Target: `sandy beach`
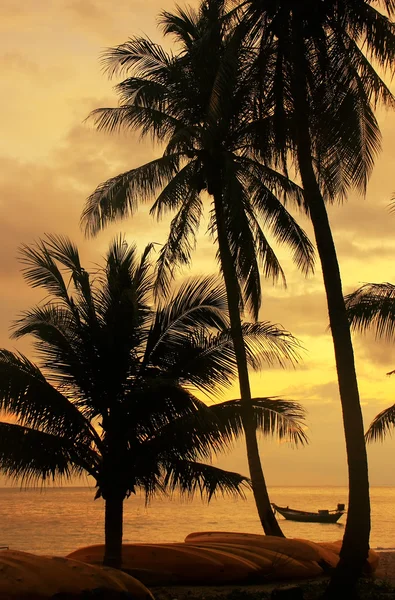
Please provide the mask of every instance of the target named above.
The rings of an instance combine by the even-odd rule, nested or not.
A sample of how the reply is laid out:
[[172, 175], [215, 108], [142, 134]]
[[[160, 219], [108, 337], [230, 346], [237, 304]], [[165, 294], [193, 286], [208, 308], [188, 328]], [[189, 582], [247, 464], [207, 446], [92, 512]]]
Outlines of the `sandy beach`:
[[395, 551], [380, 551], [380, 562], [374, 578], [383, 579], [395, 586]]

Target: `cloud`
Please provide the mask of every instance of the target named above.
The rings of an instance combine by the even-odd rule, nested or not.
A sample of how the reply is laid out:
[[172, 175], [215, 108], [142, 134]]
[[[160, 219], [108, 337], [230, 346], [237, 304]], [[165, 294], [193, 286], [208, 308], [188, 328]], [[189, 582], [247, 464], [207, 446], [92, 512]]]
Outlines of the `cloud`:
[[395, 341], [376, 337], [374, 331], [369, 331], [363, 334], [356, 332], [354, 334], [354, 346], [356, 355], [358, 360], [363, 361], [367, 360], [379, 369], [383, 375], [389, 371], [395, 368], [395, 356], [394, 352], [395, 346]]
[[[163, 43], [163, 38], [158, 27], [158, 16], [164, 10], [174, 10], [177, 3], [172, 0], [134, 0], [132, 4], [127, 0], [118, 0], [116, 10], [105, 0], [65, 0], [63, 4], [63, 11], [66, 18], [86, 37], [98, 41], [104, 46], [118, 45], [135, 35], [147, 35], [156, 41]], [[165, 45], [170, 46], [170, 39]]]
[[261, 319], [275, 321], [280, 323], [295, 335], [301, 337], [309, 335], [321, 335], [325, 333], [328, 327], [326, 301], [325, 294], [322, 289], [318, 292], [295, 293], [290, 285], [287, 291], [287, 295], [280, 294], [276, 288], [271, 289], [270, 294], [264, 293], [260, 315]]

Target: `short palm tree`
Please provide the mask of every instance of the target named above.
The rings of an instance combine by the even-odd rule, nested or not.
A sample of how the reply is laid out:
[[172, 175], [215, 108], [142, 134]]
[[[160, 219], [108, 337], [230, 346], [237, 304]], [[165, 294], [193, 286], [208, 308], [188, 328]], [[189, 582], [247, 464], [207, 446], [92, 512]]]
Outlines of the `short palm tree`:
[[226, 34], [222, 20], [223, 15], [220, 1], [206, 0], [198, 11], [167, 13], [161, 16], [165, 33], [175, 35], [178, 55], [166, 53], [162, 47], [145, 38], [134, 38], [105, 54], [104, 61], [110, 76], [129, 74], [117, 87], [121, 103], [120, 107], [97, 109], [92, 115], [98, 128], [113, 131], [121, 127], [135, 129], [165, 144], [164, 154], [149, 163], [115, 177], [101, 184], [87, 201], [82, 219], [88, 234], [95, 234], [114, 219], [133, 215], [140, 201], [157, 198], [150, 212], [160, 218], [166, 211], [175, 211], [168, 240], [162, 249], [157, 266], [157, 284], [165, 289], [178, 265], [189, 265], [206, 198], [210, 200], [210, 232], [218, 244], [218, 258], [225, 285], [230, 316], [231, 332], [236, 355], [241, 399], [244, 404], [243, 421], [252, 487], [261, 523], [267, 535], [283, 535], [272, 511], [260, 460], [252, 409], [246, 350], [243, 339], [241, 317], [245, 307], [257, 318], [261, 300], [260, 271], [274, 280], [284, 275], [268, 239], [264, 227], [278, 242], [290, 245], [297, 265], [307, 272], [313, 268], [313, 249], [306, 235], [280, 201], [291, 197], [297, 202], [302, 200], [302, 190], [287, 178], [266, 165], [253, 151], [253, 132], [258, 110], [252, 103], [253, 92], [249, 77], [250, 54], [240, 46], [238, 35]]
[[[286, 166], [290, 159], [299, 173], [304, 191], [303, 205], [312, 222], [326, 290], [329, 318], [334, 345], [349, 467], [349, 507], [340, 563], [332, 582], [332, 590], [336, 579], [341, 586], [347, 579], [352, 587], [365, 562], [369, 547], [370, 513], [368, 471], [363, 424], [350, 331], [343, 298], [340, 271], [325, 202], [344, 198], [349, 188], [355, 186], [363, 192], [381, 141], [374, 113], [375, 104], [379, 101], [394, 107], [394, 98], [375, 68], [384, 71], [393, 67], [395, 56], [395, 30], [391, 19], [395, 13], [395, 3], [390, 0], [239, 0], [236, 11], [238, 28], [244, 36], [247, 31], [250, 47], [256, 49], [256, 77], [261, 84], [256, 104], [262, 106], [262, 120], [269, 114], [272, 125], [271, 147], [272, 159]], [[262, 152], [267, 155], [267, 133], [261, 140]]]
[[[97, 495], [105, 499], [105, 564], [116, 567], [121, 565], [123, 500], [140, 488], [149, 500], [154, 493], [177, 490], [190, 494], [198, 491], [209, 499], [218, 492], [242, 494], [247, 478], [203, 463], [229, 446], [242, 432], [242, 408], [238, 399], [208, 406], [194, 396], [193, 389], [210, 395], [231, 381], [236, 369], [224, 289], [211, 278], [195, 279], [183, 284], [176, 293], [167, 295], [155, 308], [152, 304], [152, 277], [148, 246], [139, 261], [135, 248], [119, 238], [110, 247], [104, 263], [92, 276], [82, 267], [77, 248], [66, 238], [49, 236], [36, 245], [22, 248], [25, 278], [31, 286], [43, 288], [49, 295], [43, 303], [24, 313], [14, 326], [14, 337], [33, 336], [40, 361], [40, 368], [25, 356], [2, 349], [0, 353], [0, 410], [12, 418], [12, 422], [0, 422], [0, 472], [27, 482], [51, 479], [56, 480], [88, 474], [96, 481]], [[306, 439], [303, 429], [303, 411], [300, 406], [283, 400], [253, 399], [255, 426], [265, 433], [303, 443]], [[279, 361], [296, 355], [297, 343], [287, 332], [267, 323], [243, 324], [247, 355], [252, 366], [259, 367], [262, 361]]]
[[[364, 332], [371, 328], [375, 331], [377, 338], [385, 338], [394, 340], [395, 336], [395, 286], [389, 282], [378, 284], [370, 283], [364, 285], [346, 297], [346, 305], [351, 327], [358, 331]], [[383, 440], [387, 433], [389, 433], [395, 425], [395, 406], [394, 404], [377, 415], [371, 423], [365, 436], [367, 441]], [[395, 374], [392, 370], [388, 375]]]

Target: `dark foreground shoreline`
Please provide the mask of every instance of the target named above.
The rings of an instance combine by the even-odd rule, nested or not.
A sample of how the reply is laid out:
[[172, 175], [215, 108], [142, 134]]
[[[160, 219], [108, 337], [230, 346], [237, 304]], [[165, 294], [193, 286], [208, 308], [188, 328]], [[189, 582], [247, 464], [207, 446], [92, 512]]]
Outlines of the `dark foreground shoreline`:
[[[328, 577], [322, 577], [309, 580], [289, 582], [273, 582], [259, 585], [237, 586], [196, 586], [190, 587], [184, 586], [158, 587], [150, 588], [156, 600], [263, 600], [270, 599], [271, 594], [274, 589], [295, 585], [302, 587], [305, 600], [318, 600], [327, 585]], [[362, 600], [395, 600], [395, 551], [379, 551], [380, 557], [380, 563], [373, 580], [363, 580], [360, 585], [360, 592]]]

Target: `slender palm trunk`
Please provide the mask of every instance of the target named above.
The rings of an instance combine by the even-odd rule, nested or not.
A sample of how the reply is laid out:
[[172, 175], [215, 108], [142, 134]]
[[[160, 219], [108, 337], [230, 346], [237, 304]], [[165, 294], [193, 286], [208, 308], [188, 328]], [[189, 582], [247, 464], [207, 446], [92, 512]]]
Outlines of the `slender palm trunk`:
[[309, 125], [307, 97], [304, 85], [303, 57], [294, 50], [294, 62], [298, 67], [292, 82], [295, 105], [297, 158], [306, 200], [314, 230], [317, 247], [321, 263], [327, 299], [328, 312], [334, 347], [347, 453], [349, 484], [349, 499], [347, 520], [339, 562], [327, 592], [328, 597], [337, 597], [340, 587], [344, 594], [346, 587], [351, 592], [362, 572], [368, 555], [370, 528], [370, 508], [368, 470], [363, 421], [358, 388], [350, 329], [343, 295], [339, 265], [325, 204], [313, 169], [312, 150]]
[[237, 363], [241, 399], [244, 404], [243, 417], [243, 425], [245, 436], [248, 462], [254, 497], [258, 513], [264, 532], [268, 535], [284, 537], [272, 510], [260, 458], [251, 400], [251, 395], [246, 354], [243, 337], [240, 314], [239, 293], [239, 288], [229, 247], [225, 226], [222, 201], [222, 196], [220, 192], [214, 192], [214, 200], [220, 259], [222, 268], [227, 296], [231, 327], [231, 332]]
[[103, 564], [113, 568], [120, 569], [122, 565], [122, 548], [123, 526], [123, 503], [124, 499], [122, 495], [116, 493], [112, 494], [111, 491], [105, 499], [105, 550]]

